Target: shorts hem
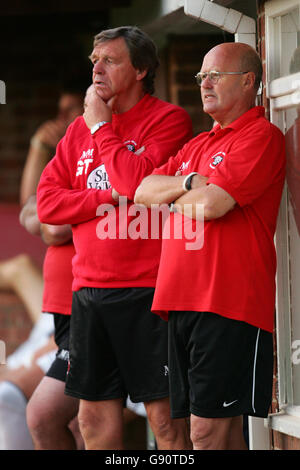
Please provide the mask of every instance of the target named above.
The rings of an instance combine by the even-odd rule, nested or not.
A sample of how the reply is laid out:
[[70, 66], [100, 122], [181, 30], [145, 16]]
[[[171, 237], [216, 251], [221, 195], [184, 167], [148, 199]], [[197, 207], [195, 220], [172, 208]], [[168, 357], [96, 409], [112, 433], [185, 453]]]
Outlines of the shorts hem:
[[172, 411], [171, 409], [171, 418], [174, 419], [189, 418], [191, 413], [190, 410], [180, 411]]
[[212, 410], [200, 410], [196, 408], [191, 406], [191, 410], [190, 412], [196, 416], [206, 418], [228, 418], [240, 416], [245, 415], [256, 417], [265, 418], [268, 416], [268, 413], [255, 412], [246, 408], [244, 409], [240, 407], [235, 410], [231, 410], [226, 408], [223, 410], [224, 409]]
[[[77, 398], [89, 401], [102, 401], [118, 399], [126, 399], [128, 395], [118, 395], [114, 396], [102, 395], [90, 395], [83, 393], [71, 390], [66, 387], [64, 393], [67, 395]], [[163, 393], [165, 394], [160, 394], [148, 396], [130, 397], [130, 400], [134, 403], [148, 402], [150, 401], [162, 399], [167, 398], [169, 398], [169, 393]]]
[[61, 382], [64, 382], [65, 384], [66, 380], [67, 379], [64, 379], [60, 376], [54, 374], [56, 373], [50, 373], [52, 372], [48, 373], [48, 372], [44, 375], [47, 377], [58, 380]]
[[126, 399], [126, 395], [107, 396], [99, 395], [90, 395], [83, 393], [75, 391], [65, 388], [65, 392], [64, 390], [65, 395], [71, 396], [75, 398], [82, 399], [88, 401], [102, 401], [118, 399], [122, 399], [122, 400]]
[[161, 399], [168, 398], [169, 398], [169, 392], [165, 392], [167, 393], [163, 393], [152, 395], [135, 397], [131, 397], [129, 394], [130, 398], [130, 399], [133, 403], [148, 402]]
[[255, 412], [247, 410], [242, 411], [241, 409], [231, 412], [228, 410], [217, 410], [205, 411], [201, 410], [191, 407], [191, 410], [185, 410], [179, 411], [181, 410], [171, 411], [171, 418], [173, 419], [188, 418], [192, 414], [201, 418], [227, 418], [245, 415], [260, 418], [267, 418], [269, 413], [269, 412], [263, 413], [265, 412]]

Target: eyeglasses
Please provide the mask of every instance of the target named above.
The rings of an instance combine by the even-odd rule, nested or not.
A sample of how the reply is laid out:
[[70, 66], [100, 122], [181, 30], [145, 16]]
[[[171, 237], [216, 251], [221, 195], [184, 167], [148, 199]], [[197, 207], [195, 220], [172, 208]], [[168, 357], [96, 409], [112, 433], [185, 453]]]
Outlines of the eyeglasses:
[[240, 75], [248, 73], [249, 72], [223, 72], [215, 71], [212, 71], [208, 72], [200, 72], [195, 76], [198, 86], [201, 86], [202, 82], [208, 77], [210, 81], [214, 84], [218, 83], [218, 82], [221, 77], [221, 75]]

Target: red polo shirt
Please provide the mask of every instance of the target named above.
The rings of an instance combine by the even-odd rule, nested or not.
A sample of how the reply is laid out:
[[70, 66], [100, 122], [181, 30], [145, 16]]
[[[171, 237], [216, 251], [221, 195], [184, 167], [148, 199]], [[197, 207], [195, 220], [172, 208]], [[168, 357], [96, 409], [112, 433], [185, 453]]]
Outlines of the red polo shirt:
[[[272, 332], [275, 306], [275, 289], [276, 255], [273, 241], [285, 174], [285, 162], [284, 139], [281, 131], [264, 118], [264, 107], [254, 107], [224, 129], [217, 125], [209, 132], [202, 133], [185, 145], [181, 151], [153, 173], [172, 175], [179, 169], [185, 174], [195, 171], [208, 178], [207, 184], [212, 183], [221, 187], [236, 200], [235, 208], [222, 217], [205, 222], [202, 233], [197, 235], [203, 238], [203, 247], [196, 249], [187, 249], [187, 241], [191, 246], [191, 240], [184, 238], [166, 237], [163, 241], [161, 258], [152, 310], [167, 319], [169, 311], [204, 311], [213, 312], [237, 320], [243, 321]], [[171, 214], [170, 225], [177, 223], [182, 216], [178, 214]]]
[[72, 260], [75, 254], [75, 250], [72, 242], [61, 245], [53, 246], [49, 246], [47, 250], [44, 262], [43, 270], [44, 286], [42, 312], [57, 313], [68, 315], [71, 315], [72, 295], [72, 284], [73, 280], [72, 269]]

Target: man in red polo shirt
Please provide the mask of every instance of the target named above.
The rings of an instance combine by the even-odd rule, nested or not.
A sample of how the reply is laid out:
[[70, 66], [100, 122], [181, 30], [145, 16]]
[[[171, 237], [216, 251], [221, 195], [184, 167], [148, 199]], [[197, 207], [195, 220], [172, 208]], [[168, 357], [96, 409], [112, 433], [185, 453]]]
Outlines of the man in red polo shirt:
[[254, 105], [262, 73], [261, 61], [255, 51], [246, 44], [226, 43], [217, 46], [207, 53], [197, 77], [204, 109], [217, 123], [210, 132], [203, 133], [186, 144], [181, 151], [142, 182], [136, 193], [135, 202], [149, 207], [153, 204], [174, 203], [176, 212], [172, 212], [168, 224], [175, 228], [191, 219], [197, 229], [197, 249], [189, 248], [190, 238], [172, 236], [172, 231], [164, 235], [161, 258], [152, 310], [169, 320], [169, 361], [171, 388], [171, 406], [173, 419], [191, 416], [191, 435], [194, 449], [245, 449], [242, 431], [242, 414], [266, 417], [271, 402], [272, 380], [272, 337], [275, 302], [275, 281], [276, 259], [273, 239], [284, 180], [285, 157], [283, 136], [277, 128], [264, 118], [264, 108]]
[[[94, 47], [90, 58], [93, 65], [93, 85], [87, 96], [85, 114], [72, 123], [57, 149], [56, 155], [44, 170], [38, 189], [38, 214], [42, 222], [52, 224], [71, 224], [76, 255], [73, 260], [73, 295], [70, 342], [70, 364], [66, 384], [66, 394], [80, 399], [79, 422], [87, 450], [123, 449], [123, 404], [128, 394], [133, 403], [144, 402], [150, 425], [160, 449], [176, 449], [185, 443], [186, 431], [184, 420], [175, 422], [170, 419], [167, 365], [167, 330], [165, 322], [150, 313], [160, 255], [161, 241], [130, 237], [127, 233], [132, 219], [132, 199], [141, 180], [178, 151], [191, 137], [191, 122], [187, 113], [182, 109], [153, 96], [155, 71], [158, 64], [156, 49], [151, 39], [136, 27], [121, 27], [103, 32], [95, 37]], [[101, 238], [98, 229], [107, 210], [116, 217], [118, 231]], [[127, 210], [119, 200], [119, 194], [129, 202]]]

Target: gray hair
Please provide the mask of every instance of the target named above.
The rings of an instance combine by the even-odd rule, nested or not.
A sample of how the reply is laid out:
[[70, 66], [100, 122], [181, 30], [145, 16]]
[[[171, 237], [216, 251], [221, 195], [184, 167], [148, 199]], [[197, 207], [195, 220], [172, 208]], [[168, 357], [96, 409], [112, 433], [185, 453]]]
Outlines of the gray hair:
[[255, 75], [255, 82], [254, 87], [256, 91], [259, 89], [260, 84], [262, 80], [263, 69], [261, 60], [259, 56], [255, 50], [253, 48], [249, 47], [245, 53], [241, 55], [241, 71], [249, 71], [254, 73]]

